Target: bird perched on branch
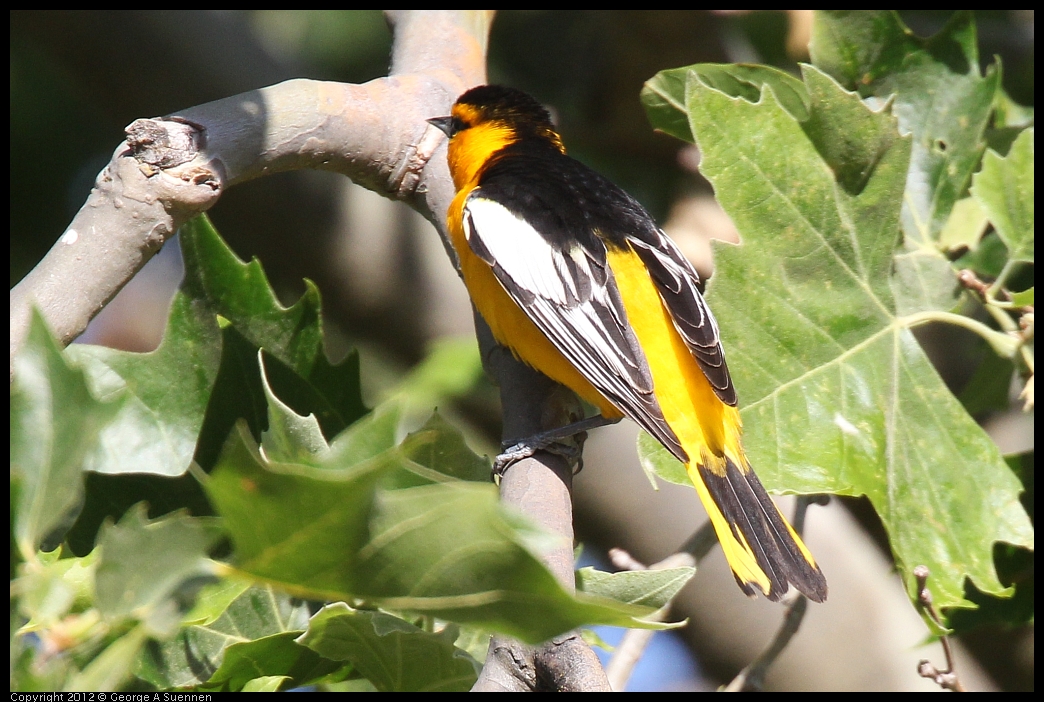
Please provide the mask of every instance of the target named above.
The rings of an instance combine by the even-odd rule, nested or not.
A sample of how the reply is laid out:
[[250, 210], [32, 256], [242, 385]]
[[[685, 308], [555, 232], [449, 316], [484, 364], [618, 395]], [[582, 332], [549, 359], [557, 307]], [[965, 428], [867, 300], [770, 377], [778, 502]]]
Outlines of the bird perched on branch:
[[470, 297], [497, 340], [523, 362], [570, 389], [600, 411], [600, 416], [540, 436], [534, 445], [514, 447], [523, 454], [588, 427], [630, 417], [682, 462], [709, 516], [739, 586], [751, 597], [758, 590], [776, 601], [792, 586], [818, 603], [828, 595], [825, 577], [803, 542], [776, 507], [751, 468], [742, 447], [737, 399], [714, 318], [700, 293], [698, 273], [637, 201], [598, 173], [568, 156], [546, 110], [528, 94], [502, 86], [479, 86], [459, 96], [449, 116], [428, 120], [449, 136], [448, 163], [457, 192], [448, 212], [448, 229]]

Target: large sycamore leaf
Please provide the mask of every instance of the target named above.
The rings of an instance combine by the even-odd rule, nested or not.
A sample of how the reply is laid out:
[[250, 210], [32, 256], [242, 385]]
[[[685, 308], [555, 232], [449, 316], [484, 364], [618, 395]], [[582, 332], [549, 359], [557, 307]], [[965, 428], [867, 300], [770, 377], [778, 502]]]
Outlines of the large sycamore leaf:
[[1018, 499], [1021, 487], [995, 446], [948, 391], [908, 329], [916, 313], [937, 308], [937, 297], [927, 281], [900, 264], [900, 215], [910, 159], [911, 137], [901, 137], [887, 104], [874, 111], [819, 70], [805, 66], [802, 73], [809, 97], [809, 118], [801, 123], [781, 105], [770, 85], [755, 103], [710, 87], [696, 73], [687, 80], [686, 101], [691, 130], [702, 153], [701, 169], [744, 238], [742, 247], [720, 246], [707, 299], [717, 316], [743, 408], [748, 455], [768, 489], [798, 493], [825, 492], [869, 497], [888, 531], [896, 561], [911, 590], [913, 566], [927, 565], [932, 573], [932, 592], [941, 607], [965, 606], [964, 580], [970, 577], [982, 592], [1010, 595], [997, 579], [991, 551], [998, 540], [1033, 548], [1032, 526]]
[[121, 399], [121, 412], [102, 430], [98, 446], [89, 453], [84, 463], [84, 469], [100, 473], [149, 473], [166, 476], [178, 476], [185, 472], [190, 464], [218, 368], [221, 352], [216, 317], [183, 289], [173, 299], [163, 341], [155, 351], [148, 353], [126, 352], [93, 345], [75, 344], [66, 349], [66, 354], [84, 367], [92, 383], [92, 391], [102, 399]]
[[893, 11], [820, 11], [814, 17], [810, 50], [814, 65], [834, 77], [843, 86], [877, 105], [889, 101], [898, 120], [900, 133], [912, 136], [910, 163], [902, 206], [903, 254], [896, 258], [897, 275], [907, 281], [897, 293], [897, 309], [901, 315], [929, 309], [946, 310], [955, 306], [960, 288], [954, 285], [950, 262], [939, 253], [946, 247], [941, 240], [955, 206], [966, 190], [986, 145], [984, 133], [999, 92], [1000, 70], [992, 65], [985, 76], [980, 75], [975, 26], [970, 12], [956, 12], [941, 32], [927, 39], [914, 35]]
[[784, 108], [798, 120], [803, 121], [808, 118], [808, 93], [801, 81], [790, 74], [771, 66], [747, 64], [696, 64], [696, 65], [661, 71], [644, 84], [640, 97], [649, 113], [657, 115], [654, 125], [658, 130], [685, 141], [693, 142], [694, 138], [687, 115], [686, 100], [686, 86], [691, 75], [698, 75], [703, 83], [724, 93], [757, 102], [764, 86], [770, 86]]
[[152, 517], [186, 506], [196, 514], [209, 514], [210, 508], [197, 481], [185, 472], [194, 459], [203, 469], [211, 468], [236, 420], [244, 418], [257, 439], [266, 425], [268, 405], [257, 358], [263, 346], [267, 386], [299, 414], [313, 415], [328, 438], [365, 413], [360, 394], [358, 358], [354, 353], [334, 367], [323, 355], [318, 293], [310, 283], [303, 298], [287, 309], [278, 302], [258, 262], [242, 263], [226, 245], [203, 215], [181, 228], [179, 237], [185, 263], [185, 277], [172, 302], [163, 344], [154, 352], [143, 354], [75, 344], [65, 354], [84, 366], [94, 395], [119, 401], [119, 413], [102, 428], [99, 439], [85, 456], [87, 496], [82, 513], [67, 538], [77, 554], [91, 551], [98, 528], [106, 517], [119, 518], [128, 507], [141, 501], [149, 502]]

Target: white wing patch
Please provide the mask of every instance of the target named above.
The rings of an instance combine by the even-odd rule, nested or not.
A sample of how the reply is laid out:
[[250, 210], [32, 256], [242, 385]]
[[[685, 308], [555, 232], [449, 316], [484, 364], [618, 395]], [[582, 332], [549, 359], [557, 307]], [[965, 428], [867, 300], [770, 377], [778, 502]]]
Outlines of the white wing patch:
[[629, 325], [612, 273], [605, 260], [605, 248], [588, 252], [578, 244], [567, 251], [555, 246], [529, 223], [496, 201], [481, 196], [478, 189], [466, 200], [463, 219], [465, 236], [471, 249], [489, 265], [506, 291], [563, 355], [604, 395], [684, 461], [685, 453], [673, 432], [667, 425], [654, 395], [651, 374], [640, 346]]
[[465, 235], [473, 249], [477, 244], [489, 253], [489, 257], [479, 253], [492, 265], [495, 261], [506, 269], [515, 283], [522, 288], [559, 304], [566, 304], [568, 300], [565, 285], [569, 277], [562, 268], [562, 258], [532, 226], [495, 201], [472, 196], [466, 203], [464, 223]]

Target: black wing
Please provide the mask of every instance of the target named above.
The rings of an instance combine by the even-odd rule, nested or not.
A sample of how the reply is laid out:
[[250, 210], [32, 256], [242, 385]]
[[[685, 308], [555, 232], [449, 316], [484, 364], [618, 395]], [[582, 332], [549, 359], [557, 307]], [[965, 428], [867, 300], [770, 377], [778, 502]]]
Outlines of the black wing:
[[651, 230], [644, 237], [628, 236], [627, 240], [648, 269], [662, 299], [669, 311], [676, 327], [721, 401], [731, 406], [736, 406], [737, 396], [727, 367], [716, 321], [699, 290], [699, 275], [673, 242], [660, 230]]
[[665, 421], [653, 391], [653, 383], [646, 359], [629, 324], [613, 274], [607, 263], [605, 245], [595, 236], [582, 244], [577, 240], [567, 248], [556, 244], [503, 204], [484, 196], [481, 187], [469, 194], [464, 206], [464, 229], [470, 248], [488, 264], [509, 295], [567, 359], [610, 401], [657, 439], [680, 460], [687, 462], [688, 458], [677, 437]]

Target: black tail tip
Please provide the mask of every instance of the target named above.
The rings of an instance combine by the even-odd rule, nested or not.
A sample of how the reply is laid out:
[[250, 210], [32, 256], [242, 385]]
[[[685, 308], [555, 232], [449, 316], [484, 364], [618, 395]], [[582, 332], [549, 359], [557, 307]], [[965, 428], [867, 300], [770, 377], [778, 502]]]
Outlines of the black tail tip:
[[812, 602], [823, 603], [828, 597], [828, 587], [825, 577], [817, 567], [814, 571], [805, 574], [800, 578], [791, 579], [787, 582], [773, 583], [770, 589], [766, 594], [759, 585], [743, 581], [734, 575], [740, 588], [748, 597], [755, 599], [759, 593], [763, 595], [769, 600], [775, 602], [780, 601], [789, 591], [791, 585]]
[[817, 577], [810, 582], [794, 583], [795, 588], [812, 601], [818, 603], [823, 603], [827, 599], [828, 591], [827, 581], [818, 568], [816, 572]]

